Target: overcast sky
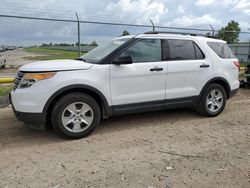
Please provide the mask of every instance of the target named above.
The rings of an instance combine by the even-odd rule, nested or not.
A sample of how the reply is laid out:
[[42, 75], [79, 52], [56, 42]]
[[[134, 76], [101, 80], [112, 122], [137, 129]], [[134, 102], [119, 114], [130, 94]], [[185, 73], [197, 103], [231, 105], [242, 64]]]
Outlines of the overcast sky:
[[[31, 0], [0, 0], [1, 7], [0, 8], [1, 14], [5, 14], [27, 16], [75, 19], [75, 11], [77, 11], [81, 20], [98, 21], [108, 21], [120, 23], [150, 24], [149, 19], [152, 19], [156, 25], [185, 27], [210, 29], [209, 24], [213, 25], [214, 28], [218, 29], [227, 24], [231, 20], [239, 21], [242, 31], [249, 31], [250, 25], [250, 0], [108, 0]], [[76, 32], [74, 24], [56, 23], [50, 24], [42, 22], [36, 22], [24, 20], [23, 19], [20, 26], [20, 20], [0, 19], [1, 27], [0, 32], [2, 41], [5, 34], [5, 39], [17, 35], [17, 30], [19, 30], [18, 37], [21, 41], [25, 31], [27, 36], [33, 36], [28, 40], [32, 40], [39, 36], [40, 42], [46, 38], [49, 40], [60, 41], [60, 37], [65, 36], [64, 41], [74, 41]], [[115, 36], [126, 27], [120, 27], [95, 25], [95, 26], [89, 24], [85, 27], [81, 26], [81, 34], [86, 41], [94, 39], [103, 38], [110, 36]], [[127, 28], [132, 32], [142, 32], [149, 29], [145, 28], [141, 29]], [[58, 34], [57, 39], [52, 37]], [[7, 25], [7, 21], [13, 23]], [[2, 27], [3, 23], [8, 26]], [[116, 32], [110, 34], [111, 30]]]

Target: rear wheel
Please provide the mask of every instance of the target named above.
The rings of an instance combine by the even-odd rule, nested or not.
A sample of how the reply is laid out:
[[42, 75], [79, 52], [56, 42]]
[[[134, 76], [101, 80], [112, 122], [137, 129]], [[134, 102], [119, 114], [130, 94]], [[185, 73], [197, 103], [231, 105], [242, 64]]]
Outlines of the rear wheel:
[[199, 101], [196, 109], [199, 114], [209, 117], [213, 117], [218, 115], [223, 111], [226, 104], [227, 97], [226, 94], [225, 90], [221, 85], [214, 83], [210, 85], [209, 85], [202, 95], [200, 101]]
[[65, 96], [60, 99], [55, 105], [52, 111], [52, 115], [51, 120], [52, 120], [52, 124], [57, 133], [63, 136], [70, 138], [81, 138], [86, 136], [90, 134], [97, 126], [100, 122], [101, 113], [100, 108], [96, 101], [90, 96], [86, 94], [80, 93], [73, 93]]

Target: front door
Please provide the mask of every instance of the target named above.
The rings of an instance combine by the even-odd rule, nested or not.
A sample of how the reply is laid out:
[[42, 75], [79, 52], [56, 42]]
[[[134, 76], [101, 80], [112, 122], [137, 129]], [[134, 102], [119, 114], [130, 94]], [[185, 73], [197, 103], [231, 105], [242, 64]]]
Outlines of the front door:
[[114, 106], [120, 105], [131, 104], [136, 104], [150, 103], [155, 104], [153, 103], [163, 104], [165, 97], [166, 76], [167, 66], [166, 61], [162, 61], [162, 51], [161, 47], [162, 43], [160, 39], [141, 39], [120, 53], [116, 58], [131, 55], [133, 62], [132, 64], [127, 64], [119, 65], [111, 64], [110, 77], [110, 84], [111, 88], [112, 102]]

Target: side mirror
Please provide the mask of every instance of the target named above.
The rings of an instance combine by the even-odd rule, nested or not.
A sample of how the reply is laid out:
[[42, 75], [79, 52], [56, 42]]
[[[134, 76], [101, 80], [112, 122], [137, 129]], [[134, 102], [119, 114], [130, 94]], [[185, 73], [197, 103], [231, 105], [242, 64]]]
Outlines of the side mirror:
[[133, 63], [132, 56], [130, 55], [125, 55], [127, 56], [123, 56], [119, 57], [111, 62], [114, 64], [119, 64], [117, 65], [124, 64], [132, 64]]

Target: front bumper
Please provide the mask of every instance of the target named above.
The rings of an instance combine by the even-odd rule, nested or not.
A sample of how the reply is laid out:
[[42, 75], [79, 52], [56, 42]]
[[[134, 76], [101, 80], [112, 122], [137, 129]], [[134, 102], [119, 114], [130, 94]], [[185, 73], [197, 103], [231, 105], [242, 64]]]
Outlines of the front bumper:
[[24, 122], [25, 125], [29, 127], [41, 130], [45, 130], [46, 128], [46, 118], [45, 114], [41, 113], [32, 113], [22, 112], [16, 111], [13, 105], [12, 104], [11, 94], [9, 94], [9, 100], [12, 107], [12, 109], [17, 119], [23, 122]]

